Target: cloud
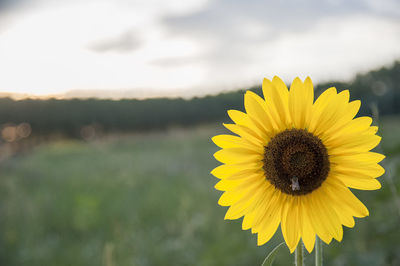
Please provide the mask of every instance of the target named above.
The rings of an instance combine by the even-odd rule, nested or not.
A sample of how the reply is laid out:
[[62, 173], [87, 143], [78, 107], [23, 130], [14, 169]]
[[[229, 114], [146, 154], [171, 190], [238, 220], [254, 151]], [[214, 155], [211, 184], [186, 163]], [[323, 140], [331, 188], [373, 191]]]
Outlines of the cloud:
[[2, 11], [2, 10], [7, 8], [11, 6], [10, 5], [14, 4], [14, 3], [18, 1], [16, 0], [17, 1], [8, 0], [0, 0], [0, 11]]
[[[229, 86], [250, 83], [256, 76], [265, 73], [261, 69], [268, 71], [281, 71], [286, 74], [299, 72], [299, 68], [307, 69], [318, 77], [333, 78], [347, 78], [362, 69], [363, 64], [383, 64], [382, 59], [392, 58], [399, 55], [399, 49], [392, 45], [400, 40], [394, 36], [400, 29], [400, 2], [393, 0], [389, 1], [371, 0], [331, 0], [325, 1], [315, 0], [272, 1], [250, 0], [245, 1], [237, 0], [215, 0], [210, 2], [199, 11], [181, 15], [167, 16], [162, 19], [171, 36], [184, 36], [192, 38], [204, 48], [202, 55], [196, 58], [198, 63], [205, 65], [208, 71], [207, 79], [212, 79], [217, 84]], [[321, 75], [322, 70], [318, 65], [318, 59], [321, 65], [325, 64], [331, 72], [331, 76]], [[236, 77], [227, 78], [227, 73], [241, 74], [242, 82]], [[335, 61], [347, 64], [347, 66], [338, 68]], [[306, 60], [316, 63], [313, 68]], [[381, 50], [371, 53], [377, 46]], [[344, 71], [349, 71], [346, 76]], [[316, 58], [317, 53], [320, 57]]]
[[285, 33], [296, 33], [309, 31], [328, 18], [335, 18], [339, 20], [344, 17], [361, 15], [381, 16], [387, 19], [393, 18], [398, 20], [400, 16], [400, 2], [393, 0], [389, 1], [371, 0], [300, 0], [285, 1], [241, 0], [214, 0], [199, 11], [184, 15], [166, 16], [163, 21], [173, 35], [181, 35], [190, 36], [201, 42], [214, 46], [219, 52], [210, 51], [212, 55], [219, 54], [225, 60], [227, 54], [238, 53], [247, 43], [263, 42], [275, 39]]
[[165, 67], [172, 67], [179, 66], [183, 65], [184, 66], [199, 60], [198, 57], [191, 57], [185, 56], [187, 57], [182, 56], [180, 57], [165, 57], [161, 58], [151, 61], [151, 64], [156, 66]]
[[189, 14], [165, 17], [164, 22], [171, 28], [172, 32], [206, 36], [217, 34], [220, 36], [229, 36], [237, 34], [237, 28], [243, 23], [251, 22], [265, 25], [266, 28], [278, 31], [303, 31], [317, 24], [322, 19], [329, 17], [339, 17], [348, 15], [367, 14], [397, 17], [400, 15], [400, 2], [393, 0], [386, 1], [374, 0], [294, 0], [289, 1], [237, 0], [213, 0], [200, 11]]
[[91, 45], [90, 44], [89, 49], [99, 53], [106, 52], [114, 51], [115, 52], [130, 52], [139, 48], [141, 43], [140, 39], [137, 34], [136, 34], [132, 31], [128, 31], [114, 38], [112, 38], [96, 41]]
[[317, 0], [301, 1], [270, 1], [250, 0], [246, 1], [234, 0], [216, 0], [209, 3], [203, 10], [190, 14], [166, 17], [164, 21], [170, 27], [172, 32], [190, 34], [206, 37], [212, 35], [219, 35], [219, 37], [231, 37], [241, 33], [241, 24], [251, 22], [264, 25], [266, 29], [275, 29], [280, 31], [295, 30], [303, 30], [317, 23], [319, 19], [327, 16], [347, 14], [357, 12], [361, 12], [367, 9], [366, 4], [362, 1], [353, 0], [345, 1], [323, 1]]
[[44, 0], [0, 0], [0, 13], [7, 11], [11, 11], [16, 10], [27, 7], [28, 5], [38, 3]]

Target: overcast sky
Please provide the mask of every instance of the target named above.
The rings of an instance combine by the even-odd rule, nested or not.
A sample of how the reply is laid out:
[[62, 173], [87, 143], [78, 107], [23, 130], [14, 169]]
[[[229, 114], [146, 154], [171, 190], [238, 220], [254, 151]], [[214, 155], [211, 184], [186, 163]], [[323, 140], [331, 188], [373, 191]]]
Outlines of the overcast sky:
[[100, 90], [103, 94], [132, 90], [139, 96], [202, 94], [250, 86], [261, 82], [263, 77], [281, 76], [288, 83], [296, 76], [305, 77], [309, 75], [316, 82], [334, 79], [349, 80], [356, 73], [389, 64], [400, 57], [400, 1], [394, 0], [294, 0], [290, 1], [224, 0], [51, 0], [0, 0], [0, 91], [43, 95], [64, 93], [71, 90]]

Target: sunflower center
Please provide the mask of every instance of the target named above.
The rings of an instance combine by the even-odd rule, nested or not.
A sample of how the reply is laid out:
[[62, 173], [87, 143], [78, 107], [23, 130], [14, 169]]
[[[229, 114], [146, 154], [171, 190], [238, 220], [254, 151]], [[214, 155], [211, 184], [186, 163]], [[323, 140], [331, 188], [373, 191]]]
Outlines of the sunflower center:
[[296, 195], [302, 195], [307, 194], [320, 187], [323, 182], [327, 177], [329, 172], [330, 166], [327, 151], [325, 147], [319, 138], [310, 133], [305, 130], [299, 129], [290, 129], [282, 132], [273, 137], [265, 148], [264, 155], [264, 169], [266, 178], [278, 189], [287, 194]]

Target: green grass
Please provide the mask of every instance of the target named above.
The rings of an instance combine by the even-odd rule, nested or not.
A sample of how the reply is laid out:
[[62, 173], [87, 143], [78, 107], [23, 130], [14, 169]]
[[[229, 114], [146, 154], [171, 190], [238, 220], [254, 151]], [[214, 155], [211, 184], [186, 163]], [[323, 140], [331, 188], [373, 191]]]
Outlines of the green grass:
[[[266, 255], [283, 239], [279, 229], [272, 241], [261, 247], [257, 247], [255, 235], [241, 229], [241, 221], [223, 221], [226, 208], [217, 205], [218, 198], [221, 193], [212, 188], [218, 181], [208, 173], [218, 164], [211, 156], [217, 149], [210, 140], [210, 136], [224, 131], [219, 125], [189, 129], [175, 129], [163, 132], [125, 136], [116, 136], [94, 142], [68, 141], [51, 143], [38, 147], [29, 153], [2, 162], [0, 166], [0, 265], [40, 266], [45, 265], [108, 265], [261, 265]], [[345, 229], [342, 243], [333, 242], [324, 248], [325, 265], [400, 265], [400, 219], [389, 185], [384, 177], [379, 179], [383, 185], [382, 190], [369, 192], [355, 191], [356, 195], [365, 202], [370, 210], [370, 217], [356, 220], [355, 229]], [[391, 169], [394, 183], [400, 191], [399, 172], [400, 140], [400, 121], [397, 117], [384, 120], [380, 131], [384, 138], [382, 145], [388, 157], [384, 162]], [[291, 257], [287, 250], [278, 254], [274, 265], [289, 265]], [[307, 255], [306, 262], [313, 266], [313, 256]]]

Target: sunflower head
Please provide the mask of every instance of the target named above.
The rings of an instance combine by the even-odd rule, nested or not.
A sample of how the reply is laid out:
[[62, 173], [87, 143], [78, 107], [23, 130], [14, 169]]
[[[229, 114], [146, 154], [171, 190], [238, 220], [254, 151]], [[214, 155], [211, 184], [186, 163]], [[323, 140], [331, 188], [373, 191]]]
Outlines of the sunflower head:
[[271, 239], [280, 224], [283, 237], [292, 253], [301, 239], [309, 253], [313, 250], [316, 236], [320, 237], [328, 245], [333, 238], [342, 241], [343, 231], [342, 226], [354, 227], [354, 217], [364, 217], [370, 214], [367, 209], [353, 194], [349, 188], [365, 190], [374, 190], [382, 187], [376, 178], [383, 174], [384, 170], [378, 163], [385, 158], [382, 154], [369, 151], [379, 144], [381, 138], [376, 135], [377, 127], [371, 125], [372, 121], [370, 117], [355, 117], [360, 107], [360, 101], [349, 101], [349, 91], [345, 90], [339, 93], [333, 88], [326, 89], [314, 102], [314, 92], [311, 79], [307, 78], [303, 83], [298, 77], [293, 82], [289, 90], [281, 79], [275, 76], [272, 80], [264, 79], [262, 87], [264, 99], [250, 91], [246, 92], [244, 99], [246, 113], [229, 109], [228, 114], [234, 123], [223, 125], [236, 135], [219, 135], [211, 138], [221, 149], [213, 155], [222, 164], [210, 172], [220, 180], [215, 187], [223, 192], [218, 203], [223, 206], [230, 206], [224, 219], [237, 219], [243, 217], [242, 228], [258, 234], [258, 245], [262, 245]]

